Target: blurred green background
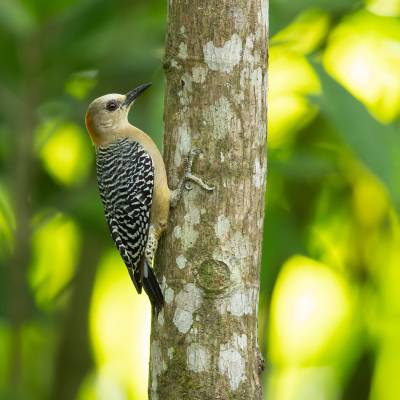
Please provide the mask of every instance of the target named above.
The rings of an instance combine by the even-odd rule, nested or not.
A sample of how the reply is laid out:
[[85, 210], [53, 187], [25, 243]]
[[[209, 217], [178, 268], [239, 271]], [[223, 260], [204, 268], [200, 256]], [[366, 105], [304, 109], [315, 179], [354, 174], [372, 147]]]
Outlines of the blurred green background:
[[[266, 398], [273, 400], [400, 400], [400, 146], [400, 0], [270, 0], [269, 125], [269, 165], [260, 307], [260, 345], [268, 362], [264, 378]], [[0, 0], [0, 399], [117, 399], [146, 399], [150, 307], [145, 296], [137, 296], [108, 234], [96, 186], [93, 150], [82, 121], [89, 100], [106, 92], [125, 92], [137, 84], [152, 80], [154, 87], [136, 106], [130, 118], [161, 144], [163, 101], [162, 60], [166, 18], [166, 1], [44, 0]]]

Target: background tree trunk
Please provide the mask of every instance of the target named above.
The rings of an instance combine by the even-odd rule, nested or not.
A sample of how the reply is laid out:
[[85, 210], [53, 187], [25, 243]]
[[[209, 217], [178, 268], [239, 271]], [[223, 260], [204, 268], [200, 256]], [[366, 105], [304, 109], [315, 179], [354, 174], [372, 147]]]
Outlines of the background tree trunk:
[[257, 320], [259, 285], [259, 270], [263, 223], [266, 174], [266, 143], [267, 39], [268, 4], [265, 0], [169, 0], [169, 10], [165, 66], [167, 77], [165, 104], [165, 126], [164, 155], [171, 188], [175, 187], [183, 171], [184, 156], [193, 148], [201, 148], [204, 154], [194, 163], [194, 172], [217, 189], [210, 194], [193, 185], [193, 190], [185, 192], [179, 206], [171, 212], [169, 229], [160, 244], [157, 260], [157, 274], [165, 292], [166, 306], [152, 325], [149, 393], [150, 399], [260, 399], [262, 395], [259, 377], [262, 364], [257, 342]]

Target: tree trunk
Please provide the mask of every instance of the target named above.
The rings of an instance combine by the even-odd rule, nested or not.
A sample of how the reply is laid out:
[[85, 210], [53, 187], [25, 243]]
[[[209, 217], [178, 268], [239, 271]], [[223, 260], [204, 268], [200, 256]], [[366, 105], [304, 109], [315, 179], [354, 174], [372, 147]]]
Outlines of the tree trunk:
[[149, 396], [151, 400], [190, 399], [262, 399], [260, 376], [262, 361], [257, 342], [257, 322], [260, 256], [262, 236], [266, 174], [266, 142], [267, 38], [268, 0], [169, 0], [169, 10], [165, 65], [167, 80], [165, 103], [165, 127], [164, 154], [170, 186], [174, 188], [183, 172], [183, 159], [192, 148], [199, 148], [204, 152], [194, 164], [194, 173], [216, 188], [211, 194], [194, 185], [190, 191], [186, 191], [177, 208], [171, 211], [169, 228], [161, 242], [156, 261], [157, 275], [163, 286], [166, 303], [158, 318], [153, 317], [151, 344]]

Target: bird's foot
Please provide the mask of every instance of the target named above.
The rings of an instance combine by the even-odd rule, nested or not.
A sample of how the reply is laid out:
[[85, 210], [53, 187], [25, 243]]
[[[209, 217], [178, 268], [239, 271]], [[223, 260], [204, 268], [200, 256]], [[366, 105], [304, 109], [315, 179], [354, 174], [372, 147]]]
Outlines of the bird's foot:
[[184, 189], [188, 190], [192, 190], [192, 186], [191, 183], [195, 183], [203, 189], [207, 191], [212, 192], [215, 188], [208, 185], [200, 178], [192, 174], [192, 167], [194, 160], [198, 155], [202, 153], [201, 149], [195, 148], [197, 149], [192, 149], [185, 159], [184, 162], [184, 175], [179, 184], [177, 189], [171, 191], [171, 206], [174, 207], [176, 206], [181, 196]]
[[192, 174], [192, 167], [194, 159], [200, 154], [202, 153], [201, 149], [195, 148], [197, 149], [192, 149], [188, 156], [184, 159], [185, 174], [183, 178], [185, 189], [190, 190], [192, 189], [190, 182], [193, 182], [199, 185], [203, 189], [207, 191], [213, 191], [215, 188], [208, 185], [200, 178]]

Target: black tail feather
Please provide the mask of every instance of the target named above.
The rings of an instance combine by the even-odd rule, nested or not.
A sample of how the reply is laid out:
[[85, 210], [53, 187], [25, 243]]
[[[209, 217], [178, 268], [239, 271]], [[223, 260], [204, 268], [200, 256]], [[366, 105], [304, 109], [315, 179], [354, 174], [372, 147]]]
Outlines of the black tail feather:
[[145, 271], [147, 268], [147, 278], [145, 272], [143, 275], [143, 287], [149, 298], [151, 303], [155, 310], [157, 315], [164, 305], [164, 298], [162, 292], [155, 275], [152, 269], [145, 264]]

